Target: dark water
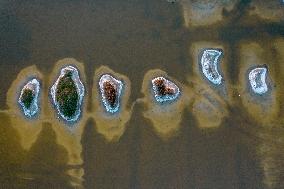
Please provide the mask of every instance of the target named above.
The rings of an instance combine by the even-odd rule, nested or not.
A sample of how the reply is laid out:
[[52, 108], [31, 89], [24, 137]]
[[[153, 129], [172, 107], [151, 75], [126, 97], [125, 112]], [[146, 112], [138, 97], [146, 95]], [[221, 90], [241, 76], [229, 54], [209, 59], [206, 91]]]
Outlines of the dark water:
[[[0, 112], [0, 188], [73, 188], [69, 181], [78, 182], [66, 172], [71, 169], [84, 168], [82, 188], [132, 188], [174, 189], [187, 188], [213, 189], [248, 188], [284, 188], [284, 166], [284, 138], [283, 121], [275, 128], [262, 128], [254, 118], [250, 117], [241, 102], [228, 108], [229, 113], [217, 128], [205, 129], [200, 126], [189, 107], [184, 110], [178, 134], [164, 141], [155, 131], [150, 121], [142, 116], [145, 106], [135, 103], [130, 120], [126, 124], [126, 129], [118, 142], [108, 142], [96, 129], [96, 124], [93, 118], [87, 119], [81, 139], [83, 164], [76, 167], [68, 164], [68, 153], [64, 146], [57, 143], [57, 136], [51, 123], [43, 121], [41, 131], [30, 149], [23, 149], [17, 131], [11, 121], [12, 116], [4, 112]], [[142, 97], [140, 91], [145, 73], [149, 70], [157, 68], [163, 70], [183, 84], [189, 84], [187, 77], [194, 73], [193, 65], [194, 57], [188, 52], [192, 43], [200, 41], [215, 41], [225, 43], [225, 50], [228, 55], [228, 81], [233, 85], [238, 85], [238, 78], [241, 67], [239, 63], [240, 44], [253, 41], [268, 47], [272, 39], [284, 37], [284, 22], [260, 18], [247, 14], [252, 8], [251, 1], [239, 1], [232, 10], [222, 10], [223, 20], [212, 25], [186, 27], [181, 3], [169, 3], [163, 0], [84, 0], [36, 1], [32, 0], [22, 1], [10, 1], [0, 0], [0, 100], [1, 110], [7, 109], [6, 94], [17, 75], [23, 68], [35, 64], [42, 73], [47, 76], [51, 73], [53, 67], [58, 60], [67, 57], [72, 57], [85, 64], [87, 82], [86, 90], [89, 95], [88, 111], [91, 112], [93, 77], [95, 70], [102, 65], [106, 65], [117, 72], [127, 76], [131, 82], [131, 93], [129, 104]], [[283, 62], [278, 61], [279, 57], [275, 49], [271, 47], [273, 66], [277, 76], [277, 83], [281, 91], [278, 98], [279, 110], [277, 119], [281, 120], [283, 113], [283, 75], [281, 71]], [[268, 146], [269, 156], [276, 166], [270, 169], [276, 172], [274, 185], [267, 185], [265, 181], [266, 174], [261, 162], [266, 156], [258, 151], [260, 145]], [[233, 87], [232, 93], [237, 95], [237, 90]], [[236, 95], [235, 100], [240, 101]]]

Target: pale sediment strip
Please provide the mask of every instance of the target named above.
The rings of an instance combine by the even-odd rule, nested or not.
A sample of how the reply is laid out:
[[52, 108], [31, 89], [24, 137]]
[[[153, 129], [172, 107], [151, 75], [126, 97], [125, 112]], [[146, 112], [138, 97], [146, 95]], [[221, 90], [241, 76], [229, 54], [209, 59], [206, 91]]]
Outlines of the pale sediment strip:
[[[131, 83], [129, 79], [125, 76], [116, 72], [115, 72], [106, 66], [102, 66], [95, 70], [95, 74], [93, 80], [93, 86], [92, 93], [93, 97], [92, 100], [92, 104], [93, 110], [92, 115], [94, 118], [97, 132], [104, 136], [106, 140], [111, 142], [118, 141], [123, 134], [126, 128], [126, 124], [130, 118], [132, 113], [133, 105], [129, 106], [128, 101], [131, 91]], [[101, 93], [99, 82], [101, 77], [106, 74], [110, 75], [113, 77], [122, 82], [122, 88], [119, 100], [119, 106], [117, 111], [113, 112], [109, 112], [105, 107]]]
[[201, 26], [212, 25], [217, 23], [223, 20], [223, 16], [222, 15], [223, 9], [225, 9], [229, 11], [232, 10], [237, 1], [237, 0], [222, 1], [218, 0], [194, 0], [196, 1], [190, 0], [181, 0], [181, 3], [183, 8], [183, 12], [185, 23], [186, 26], [190, 28], [193, 26]]
[[[81, 105], [81, 109], [80, 116], [77, 121], [72, 122], [68, 122], [64, 120], [59, 116], [57, 111], [54, 106], [53, 101], [50, 95], [50, 87], [44, 94], [44, 99], [49, 102], [45, 108], [45, 113], [47, 117], [49, 117], [50, 122], [56, 134], [57, 138], [57, 142], [61, 145], [67, 150], [69, 159], [68, 164], [74, 166], [82, 165], [83, 161], [81, 155], [82, 150], [81, 141], [81, 137], [84, 130], [85, 125], [87, 121], [88, 117], [86, 106], [88, 98], [88, 92], [83, 93], [85, 94]], [[86, 78], [84, 64], [78, 61], [73, 58], [65, 58], [58, 61], [55, 65], [53, 69], [48, 78], [48, 86], [51, 87], [58, 78], [60, 74], [61, 69], [67, 66], [73, 66], [78, 70], [80, 79], [86, 87]], [[70, 184], [80, 188], [82, 183], [82, 178], [84, 171], [81, 167], [80, 169], [70, 170], [68, 172], [69, 175], [75, 178], [76, 182]]]
[[196, 118], [197, 119], [199, 128], [214, 128], [219, 127], [226, 116], [228, 116], [228, 105], [221, 96], [217, 95], [215, 91], [210, 88], [199, 80], [200, 81], [192, 81], [193, 83], [192, 88], [187, 89], [194, 91], [194, 100], [192, 105], [191, 110], [193, 114]]
[[[193, 69], [193, 74], [188, 76], [187, 80], [188, 80], [189, 85], [188, 87], [190, 91], [194, 91], [194, 101], [191, 108], [193, 114], [196, 118], [198, 122], [199, 128], [212, 128], [220, 126], [223, 120], [228, 114], [228, 104], [232, 104], [232, 97], [233, 87], [230, 81], [230, 76], [228, 70], [228, 53], [224, 49], [228, 49], [226, 45], [216, 42], [212, 42], [201, 41], [192, 44], [190, 48], [190, 53], [193, 59], [192, 65]], [[223, 53], [218, 59], [217, 69], [222, 78], [220, 84], [215, 84], [211, 82], [206, 77], [202, 71], [201, 62], [200, 62], [205, 50], [207, 49], [216, 50]], [[216, 59], [212, 59], [213, 62]]]
[[[18, 132], [20, 136], [21, 140], [21, 144], [24, 149], [28, 150], [36, 140], [39, 133], [40, 133], [42, 126], [42, 120], [46, 118], [41, 111], [44, 104], [43, 92], [44, 84], [43, 79], [43, 75], [40, 73], [35, 65], [23, 69], [17, 76], [17, 78], [12, 82], [11, 86], [8, 90], [6, 98], [6, 102], [9, 109], [5, 111], [11, 116], [11, 122], [13, 126]], [[39, 111], [35, 117], [31, 118], [26, 117], [23, 112], [21, 107], [18, 101], [21, 91], [24, 86], [29, 80], [35, 78], [41, 81], [40, 95], [39, 95], [38, 99]]]
[[[274, 54], [275, 60], [274, 59], [275, 63], [279, 66], [276, 68], [278, 71], [276, 76], [277, 80], [277, 88], [279, 92], [277, 94], [278, 102], [280, 107], [280, 111], [278, 115], [278, 120], [279, 118], [280, 122], [279, 124], [284, 124], [284, 73], [284, 38], [277, 38], [273, 41], [272, 48], [275, 50], [276, 54]], [[284, 7], [284, 3], [283, 1], [283, 5]]]
[[284, 2], [281, 2], [281, 0], [275, 0], [265, 1], [257, 0], [253, 0], [251, 3], [251, 7], [253, 7], [254, 8], [250, 9], [250, 15], [255, 16], [257, 16], [267, 21], [274, 22], [284, 21]]
[[[261, 165], [263, 170], [264, 176], [264, 182], [269, 189], [273, 189], [284, 188], [283, 178], [284, 168], [284, 131], [283, 127], [284, 121], [284, 113], [282, 109], [276, 117], [272, 117], [276, 120], [265, 130], [259, 130], [258, 135], [263, 139], [261, 144], [259, 145], [258, 152], [261, 158]], [[284, 76], [283, 74], [284, 70], [284, 64], [283, 66], [284, 58], [284, 38], [275, 38], [277, 39], [271, 40], [272, 44], [273, 54], [274, 60], [272, 61], [277, 72], [275, 73], [275, 77], [277, 88], [276, 98], [278, 99], [277, 104], [282, 106], [284, 102], [284, 80], [283, 82]]]
[[[260, 124], [264, 126], [268, 127], [272, 126], [277, 115], [279, 111], [279, 106], [277, 94], [277, 88], [276, 72], [275, 62], [272, 58], [271, 52], [269, 48], [257, 43], [244, 41], [239, 44], [240, 51], [239, 58], [240, 62], [239, 83], [238, 92], [240, 96], [243, 105], [247, 110], [250, 115]], [[266, 78], [266, 82], [268, 89], [267, 93], [262, 94], [258, 94], [253, 91], [249, 79], [249, 72], [258, 67], [263, 67], [267, 68]]]
[[258, 155], [260, 155], [261, 159], [261, 164], [263, 171], [263, 177], [264, 175], [263, 181], [267, 188], [272, 189], [284, 188], [283, 178], [284, 168], [284, 161], [283, 163], [284, 155], [284, 129], [283, 129], [280, 124], [278, 127], [270, 128], [269, 130], [265, 130], [259, 133], [259, 134], [263, 140], [262, 141], [258, 147]]
[[[180, 83], [171, 77], [165, 72], [158, 69], [154, 69], [149, 71], [145, 74], [144, 78], [141, 91], [144, 95], [143, 99], [138, 99], [137, 102], [144, 104], [145, 111], [143, 112], [143, 116], [151, 121], [154, 129], [161, 138], [166, 140], [171, 137], [177, 134], [179, 130], [180, 126], [180, 122], [181, 122], [184, 109], [186, 108], [192, 99], [193, 91], [188, 91], [186, 87], [185, 87]], [[152, 80], [158, 77], [163, 77], [174, 83], [178, 87], [180, 92], [179, 96], [171, 101], [167, 101], [163, 103], [158, 102], [155, 98], [155, 93], [154, 95], [152, 84]]]

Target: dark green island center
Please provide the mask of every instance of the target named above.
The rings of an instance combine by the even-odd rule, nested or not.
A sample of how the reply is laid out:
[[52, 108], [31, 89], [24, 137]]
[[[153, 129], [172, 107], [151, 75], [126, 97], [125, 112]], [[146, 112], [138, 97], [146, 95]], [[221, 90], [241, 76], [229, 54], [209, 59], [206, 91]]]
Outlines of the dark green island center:
[[25, 89], [24, 88], [23, 93], [21, 97], [21, 100], [24, 105], [26, 109], [30, 109], [30, 108], [35, 97], [35, 95], [33, 91], [34, 90], [29, 89]]
[[72, 72], [68, 72], [62, 77], [58, 83], [57, 89], [56, 92], [56, 100], [58, 103], [59, 109], [61, 113], [65, 116], [69, 118], [72, 118], [75, 114], [78, 108], [79, 100], [79, 96], [78, 94], [76, 85], [72, 78]]

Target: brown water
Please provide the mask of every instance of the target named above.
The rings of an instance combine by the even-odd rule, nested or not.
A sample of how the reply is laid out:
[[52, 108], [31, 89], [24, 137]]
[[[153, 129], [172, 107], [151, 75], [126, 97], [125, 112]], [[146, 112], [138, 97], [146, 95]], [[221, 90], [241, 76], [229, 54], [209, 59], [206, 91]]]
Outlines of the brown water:
[[[0, 106], [0, 188], [144, 188], [163, 189], [198, 188], [203, 189], [258, 188], [284, 188], [284, 132], [283, 123], [284, 36], [284, 6], [278, 1], [228, 1], [204, 0], [202, 5], [195, 1], [186, 0], [171, 4], [165, 0], [99, 0], [23, 1], [17, 0], [11, 1], [1, 0], [0, 5]], [[71, 129], [63, 122], [58, 120], [48, 95], [49, 88], [57, 77], [60, 67], [69, 61], [77, 66], [86, 89], [86, 96], [80, 121]], [[129, 90], [123, 98], [123, 108], [118, 117], [105, 117], [98, 103], [96, 82], [100, 72], [110, 72], [126, 81]], [[17, 95], [22, 83], [31, 73], [42, 79], [41, 115], [32, 121], [23, 117], [16, 102]], [[221, 65], [226, 83], [222, 88], [213, 87], [198, 73], [197, 58], [200, 47], [213, 47], [222, 48], [224, 52]], [[151, 99], [147, 82], [155, 74], [165, 75], [173, 80], [181, 88], [182, 96], [176, 103], [161, 110]], [[247, 89], [244, 77], [248, 68], [254, 64], [267, 64], [273, 87], [268, 100], [252, 97]], [[198, 108], [200, 104], [208, 108]]]

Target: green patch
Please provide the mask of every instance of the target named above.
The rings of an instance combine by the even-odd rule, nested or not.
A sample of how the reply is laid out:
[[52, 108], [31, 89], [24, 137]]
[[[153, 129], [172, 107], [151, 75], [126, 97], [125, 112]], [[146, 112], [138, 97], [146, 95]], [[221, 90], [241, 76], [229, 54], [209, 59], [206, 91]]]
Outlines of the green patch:
[[73, 80], [72, 79], [72, 74], [73, 73], [69, 72], [62, 77], [58, 83], [57, 89], [56, 92], [56, 99], [59, 105], [59, 108], [63, 115], [70, 118], [74, 116], [78, 107], [77, 108], [78, 104], [79, 98], [76, 86]]
[[23, 94], [22, 92], [21, 100], [25, 107], [28, 109], [30, 108], [35, 96], [32, 90], [30, 89], [24, 89]]

